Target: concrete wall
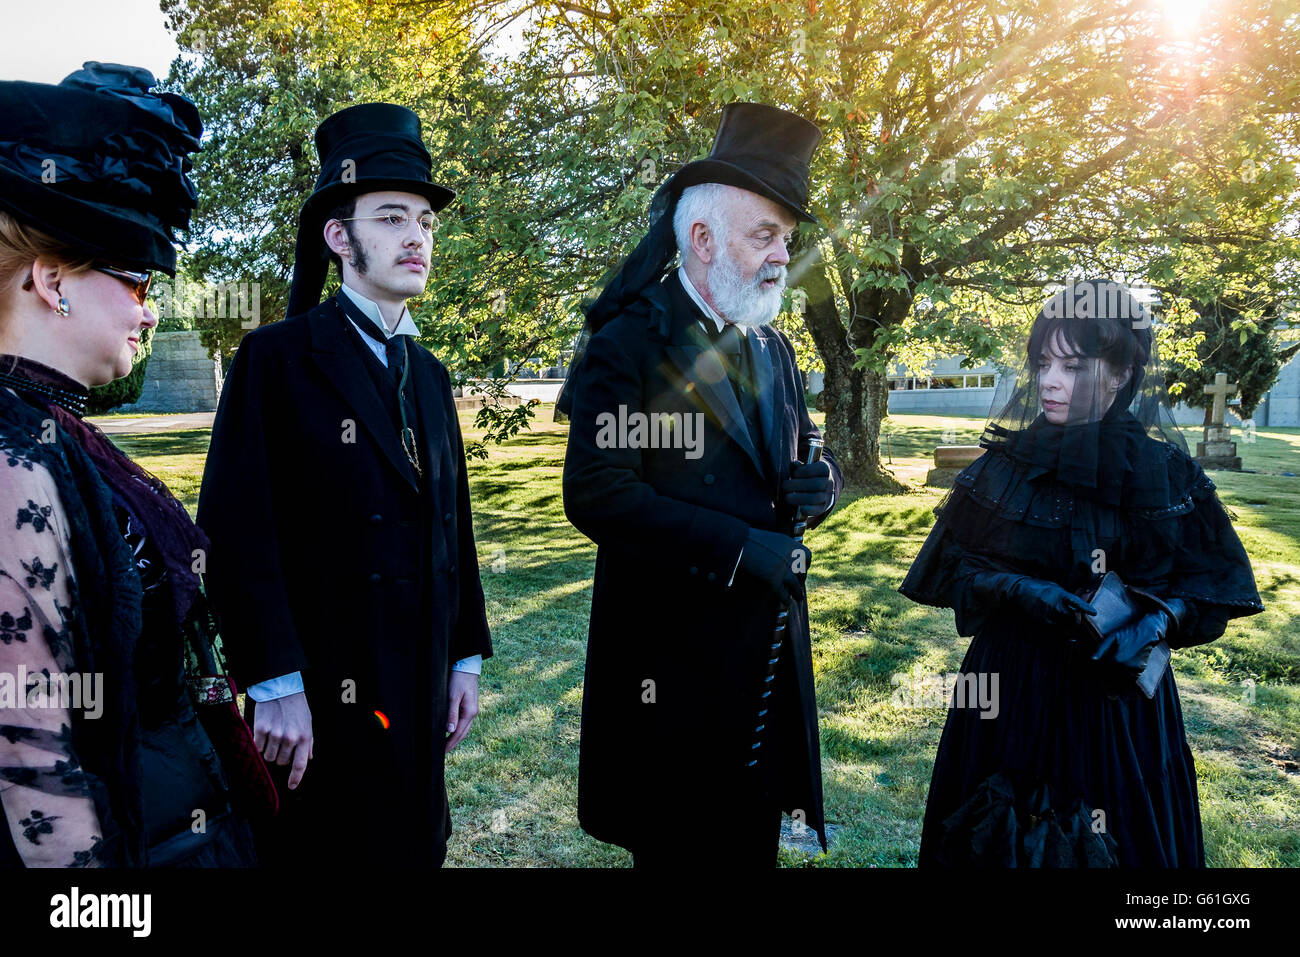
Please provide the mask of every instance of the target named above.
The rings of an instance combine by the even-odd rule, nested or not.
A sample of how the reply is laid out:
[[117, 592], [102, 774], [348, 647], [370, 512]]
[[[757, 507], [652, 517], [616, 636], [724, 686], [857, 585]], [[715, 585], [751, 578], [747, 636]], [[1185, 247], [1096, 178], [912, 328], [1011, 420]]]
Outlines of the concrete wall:
[[[560, 379], [517, 379], [506, 387], [507, 393], [518, 397], [525, 401], [536, 398], [545, 403], [556, 401], [564, 380]], [[480, 390], [476, 389], [472, 381], [464, 387], [463, 392], [466, 397], [479, 394]]]
[[185, 412], [212, 411], [216, 409], [222, 383], [221, 360], [209, 356], [197, 330], [154, 333], [151, 353], [146, 369], [145, 381], [140, 401], [119, 407], [116, 412]]

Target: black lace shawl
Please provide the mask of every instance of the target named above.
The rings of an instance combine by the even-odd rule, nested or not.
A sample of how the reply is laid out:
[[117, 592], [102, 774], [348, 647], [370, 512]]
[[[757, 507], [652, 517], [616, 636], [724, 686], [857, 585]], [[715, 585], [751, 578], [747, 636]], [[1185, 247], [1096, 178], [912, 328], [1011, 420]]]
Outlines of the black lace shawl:
[[[104, 865], [139, 866], [145, 859], [136, 714], [136, 685], [133, 669], [135, 647], [142, 625], [141, 589], [131, 550], [123, 538], [114, 513], [113, 496], [83, 447], [60, 428], [50, 442], [51, 413], [0, 389], [0, 452], [9, 468], [45, 468], [55, 480], [63, 508], [75, 578], [72, 607], [65, 610], [66, 635], [45, 637], [61, 639], [55, 660], [68, 671], [102, 675], [104, 714], [90, 720], [74, 709], [60, 749], [70, 753], [81, 771], [70, 781], [64, 764], [64, 793], [74, 786], [93, 798], [104, 834], [97, 856]], [[31, 734], [31, 729], [0, 725], [0, 734]], [[51, 791], [57, 782], [31, 781], [28, 786]]]

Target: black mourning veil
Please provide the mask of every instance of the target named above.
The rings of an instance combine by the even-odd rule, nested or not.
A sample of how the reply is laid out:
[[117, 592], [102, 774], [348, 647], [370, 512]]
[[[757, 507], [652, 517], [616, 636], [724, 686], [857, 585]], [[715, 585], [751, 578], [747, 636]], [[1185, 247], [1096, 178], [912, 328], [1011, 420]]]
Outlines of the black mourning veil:
[[954, 609], [958, 634], [974, 635], [991, 610], [973, 601], [971, 575], [983, 571], [1012, 571], [1054, 581], [1075, 592], [1097, 583], [1099, 553], [1125, 572], [1125, 579], [1162, 595], [1194, 601], [1198, 617], [1181, 640], [1182, 645], [1203, 643], [1222, 635], [1228, 619], [1262, 610], [1250, 563], [1209, 477], [1187, 452], [1186, 443], [1174, 421], [1157, 352], [1151, 314], [1125, 287], [1111, 281], [1073, 282], [1046, 301], [1030, 329], [1019, 374], [1002, 378], [980, 443], [987, 451], [955, 477], [952, 489], [935, 509], [936, 522], [898, 591], [917, 602]]
[[1044, 303], [1030, 331], [1020, 370], [1015, 378], [1005, 375], [997, 388], [989, 418], [979, 444], [987, 449], [1001, 450], [1027, 466], [1049, 472], [1087, 497], [1107, 503], [1147, 506], [1168, 500], [1166, 468], [1160, 467], [1170, 452], [1166, 444], [1187, 452], [1187, 444], [1174, 420], [1157, 351], [1151, 314], [1121, 283], [1092, 280], [1069, 284]]

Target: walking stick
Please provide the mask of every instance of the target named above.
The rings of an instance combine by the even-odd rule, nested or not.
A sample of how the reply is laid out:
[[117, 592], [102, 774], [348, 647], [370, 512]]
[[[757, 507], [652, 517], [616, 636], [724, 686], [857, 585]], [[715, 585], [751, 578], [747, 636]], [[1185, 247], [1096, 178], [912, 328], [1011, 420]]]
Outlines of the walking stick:
[[[786, 634], [790, 607], [789, 603], [782, 603], [777, 614], [769, 649], [770, 655], [762, 692], [760, 696], [750, 760], [746, 767], [755, 767], [758, 763], [757, 752], [762, 743], [762, 734], [766, 726], [766, 720], [769, 710], [769, 701], [778, 662]], [[791, 534], [797, 543], [802, 544], [807, 522], [797, 507]], [[822, 439], [811, 439], [806, 465], [812, 465], [821, 460], [823, 443]]]

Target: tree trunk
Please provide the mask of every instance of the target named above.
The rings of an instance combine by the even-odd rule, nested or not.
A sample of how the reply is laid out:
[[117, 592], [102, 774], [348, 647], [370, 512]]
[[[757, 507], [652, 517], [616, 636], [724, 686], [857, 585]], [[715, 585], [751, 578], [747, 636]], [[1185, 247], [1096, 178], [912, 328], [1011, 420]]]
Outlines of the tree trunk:
[[841, 320], [820, 253], [814, 253], [800, 283], [807, 294], [805, 320], [825, 366], [825, 383], [819, 406], [826, 414], [825, 439], [842, 471], [847, 484], [873, 492], [893, 494], [907, 490], [880, 462], [880, 425], [888, 410], [888, 376], [880, 371], [854, 368], [856, 353]]

